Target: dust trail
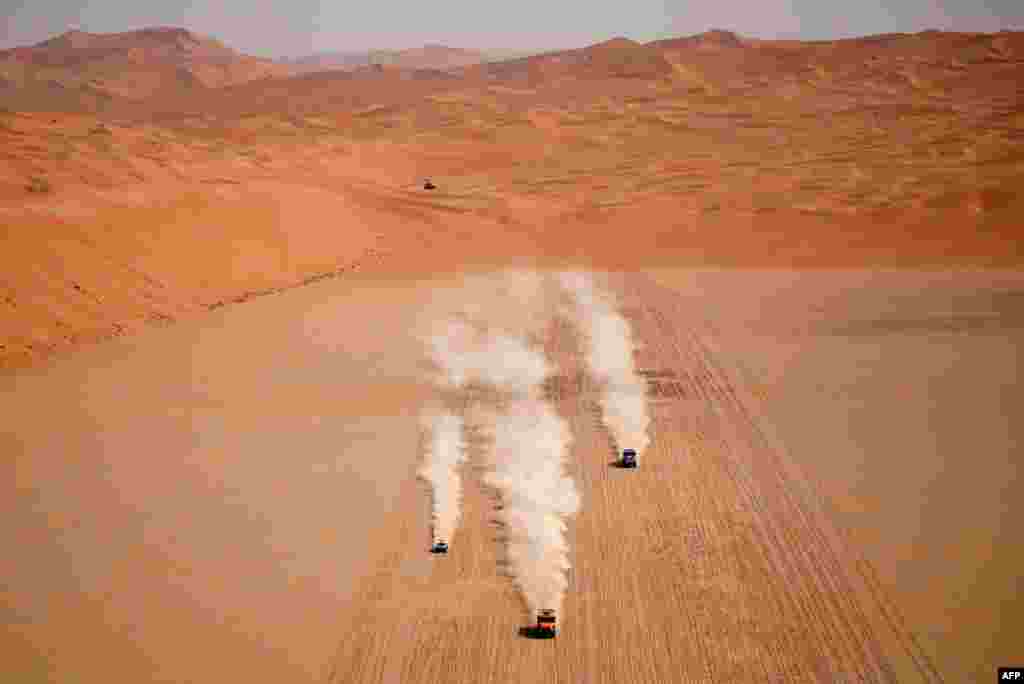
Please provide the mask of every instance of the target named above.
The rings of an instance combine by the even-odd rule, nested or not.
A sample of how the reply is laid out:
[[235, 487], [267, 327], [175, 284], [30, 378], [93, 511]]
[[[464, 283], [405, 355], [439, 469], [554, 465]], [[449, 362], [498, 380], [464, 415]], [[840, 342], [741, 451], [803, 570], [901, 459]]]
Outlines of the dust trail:
[[474, 382], [490, 385], [501, 391], [517, 394], [528, 394], [541, 384], [549, 372], [549, 367], [544, 357], [529, 349], [523, 340], [503, 335], [494, 335], [459, 320], [442, 321], [435, 329], [429, 341], [432, 357], [442, 375], [434, 382], [452, 388], [461, 388]]
[[485, 476], [485, 482], [500, 491], [504, 505], [499, 514], [504, 525], [509, 569], [522, 592], [532, 616], [541, 608], [560, 609], [567, 585], [566, 571], [571, 567], [566, 539], [566, 519], [579, 511], [580, 499], [573, 480], [564, 471], [564, 460], [571, 438], [568, 426], [546, 402], [527, 398], [512, 401], [504, 414], [497, 416], [493, 424], [492, 470]]
[[497, 513], [505, 528], [506, 555], [510, 572], [532, 612], [542, 608], [559, 609], [567, 585], [566, 572], [570, 565], [565, 533], [567, 517], [577, 513], [581, 501], [573, 480], [563, 470], [571, 435], [567, 425], [543, 398], [544, 380], [554, 372], [544, 355], [535, 349], [555, 311], [557, 284], [530, 272], [507, 272], [487, 277], [475, 276], [454, 292], [439, 292], [420, 332], [432, 361], [435, 386], [448, 403], [463, 405], [469, 427], [479, 431], [490, 448], [485, 483], [495, 489], [504, 503]]
[[462, 485], [457, 466], [464, 461], [465, 451], [462, 417], [449, 412], [434, 412], [424, 412], [421, 418], [423, 428], [426, 434], [426, 451], [419, 475], [431, 485], [433, 493], [433, 534], [435, 540], [450, 540], [455, 529], [460, 513]]
[[563, 289], [572, 295], [574, 304], [569, 311], [584, 339], [587, 361], [591, 372], [602, 388], [601, 404], [604, 422], [611, 433], [617, 449], [634, 448], [639, 458], [649, 444], [648, 430], [650, 423], [646, 398], [646, 384], [636, 371], [633, 355], [635, 345], [628, 321], [618, 313], [615, 303], [610, 294], [597, 291], [589, 275], [581, 272], [559, 273], [559, 281]]

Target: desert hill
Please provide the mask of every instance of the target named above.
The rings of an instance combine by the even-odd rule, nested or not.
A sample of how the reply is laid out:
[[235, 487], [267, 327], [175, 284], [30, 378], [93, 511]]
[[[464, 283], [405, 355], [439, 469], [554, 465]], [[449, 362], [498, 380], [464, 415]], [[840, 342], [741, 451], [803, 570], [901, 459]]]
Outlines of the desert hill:
[[[0, 51], [0, 91], [8, 109], [23, 111], [71, 111], [149, 117], [166, 112], [254, 111], [264, 93], [270, 94], [267, 110], [325, 111], [350, 102], [361, 108], [366, 100], [417, 101], [425, 95], [421, 87], [388, 92], [396, 81], [428, 81], [445, 91], [454, 85], [446, 73], [457, 75], [463, 87], [492, 86], [535, 89], [558, 98], [635, 95], [639, 92], [684, 90], [691, 95], [753, 95], [844, 99], [849, 102], [878, 104], [906, 97], [938, 102], [953, 89], [992, 91], [1006, 85], [1006, 102], [1018, 97], [1012, 86], [1024, 55], [1024, 34], [1015, 31], [996, 34], [943, 33], [889, 34], [831, 41], [757, 40], [719, 29], [691, 36], [641, 43], [620, 37], [582, 48], [501, 59], [503, 53], [453, 48], [433, 44], [410, 50], [323, 54], [277, 62], [243, 55], [213, 39], [196, 35], [184, 29], [154, 28], [124, 33], [94, 34], [72, 31], [33, 46]], [[212, 95], [211, 89], [250, 84]], [[339, 72], [356, 76], [358, 88]], [[318, 77], [320, 71], [335, 71], [335, 76]], [[311, 92], [313, 84], [327, 86]]]
[[200, 36], [182, 28], [158, 27], [119, 33], [99, 34], [73, 30], [34, 45], [0, 51], [0, 87], [9, 108], [21, 109], [94, 110], [107, 108], [119, 100], [135, 101], [159, 97], [191, 97], [208, 89], [273, 76], [283, 76], [292, 72], [287, 67], [269, 60], [243, 55], [212, 38]]

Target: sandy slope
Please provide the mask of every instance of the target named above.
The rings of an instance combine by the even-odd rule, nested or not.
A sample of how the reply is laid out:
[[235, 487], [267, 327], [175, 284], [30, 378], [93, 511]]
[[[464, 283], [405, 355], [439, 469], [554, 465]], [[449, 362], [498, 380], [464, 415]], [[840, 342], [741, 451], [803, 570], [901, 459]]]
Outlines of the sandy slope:
[[[1022, 235], [1020, 75], [1024, 33], [890, 35], [821, 43], [749, 41], [721, 31], [643, 45], [619, 39], [577, 50], [470, 67], [445, 75], [389, 69], [311, 75], [111, 101], [98, 113], [83, 104], [58, 114], [32, 104], [31, 93], [9, 84], [0, 123], [0, 234], [5, 259], [0, 277], [0, 369], [28, 366], [97, 340], [331, 274], [371, 266], [399, 276], [523, 258], [560, 261], [569, 258], [611, 268], [694, 265], [822, 267], [826, 266], [954, 264], [1018, 266], [1024, 258]], [[54, 60], [77, 55], [74, 45], [56, 41]], [[418, 190], [423, 176], [437, 181], [436, 193]]]

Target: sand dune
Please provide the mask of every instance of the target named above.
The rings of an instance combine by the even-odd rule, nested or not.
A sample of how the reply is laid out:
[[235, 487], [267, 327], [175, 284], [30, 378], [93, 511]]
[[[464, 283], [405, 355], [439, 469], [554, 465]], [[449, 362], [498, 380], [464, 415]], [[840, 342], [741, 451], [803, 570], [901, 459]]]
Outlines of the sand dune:
[[[33, 112], [31, 93], [9, 80], [7, 111], [0, 115], [0, 213], [7, 227], [3, 287], [4, 325], [0, 364], [17, 368], [151, 321], [164, 321], [355, 267], [384, 269], [393, 274], [456, 269], [467, 263], [572, 262], [612, 268], [642, 265], [824, 266], [1015, 265], [1021, 262], [1020, 208], [1021, 114], [1014, 89], [1023, 47], [1020, 33], [980, 34], [928, 33], [809, 43], [749, 40], [713, 32], [643, 45], [624, 40], [456, 70], [443, 77], [399, 69], [317, 74], [208, 88], [202, 93], [110, 100], [104, 114]], [[105, 50], [120, 59], [124, 50], [154, 50], [180, 35], [164, 31], [147, 43], [128, 34], [102, 38]], [[71, 38], [35, 48], [45, 59], [94, 54], [95, 35], [79, 48]], [[160, 58], [204, 60], [225, 46], [183, 36], [190, 49]], [[419, 189], [424, 176], [438, 182], [433, 194]]]

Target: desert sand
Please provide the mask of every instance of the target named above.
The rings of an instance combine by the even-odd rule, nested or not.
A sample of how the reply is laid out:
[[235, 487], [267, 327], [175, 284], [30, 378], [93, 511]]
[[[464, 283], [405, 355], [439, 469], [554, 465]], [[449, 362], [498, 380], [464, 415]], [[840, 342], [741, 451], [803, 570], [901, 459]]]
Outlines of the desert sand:
[[[101, 79], [86, 98], [75, 66], [38, 73], [28, 53], [0, 54], [0, 205], [4, 262], [0, 282], [0, 452], [7, 470], [3, 517], [5, 642], [2, 674], [16, 681], [606, 681], [953, 682], [979, 680], [1022, 655], [1011, 619], [1021, 609], [1018, 504], [1021, 316], [1021, 34], [899, 34], [833, 42], [758, 41], [714, 32], [645, 46], [621, 38], [589, 48], [441, 71], [380, 67], [252, 81], [263, 66], [242, 59], [221, 78], [201, 78], [211, 44], [174, 33], [176, 49], [104, 57], [191, 70], [195, 83], [139, 93]], [[429, 556], [429, 493], [416, 475], [420, 456], [416, 412], [432, 395], [412, 327], [437, 286], [505, 267], [593, 269], [617, 296], [641, 346], [635, 358], [649, 390], [652, 445], [637, 472], [617, 470], [572, 330], [555, 324], [543, 347], [563, 368], [548, 393], [574, 434], [569, 468], [584, 503], [568, 530], [572, 567], [557, 640], [542, 643], [517, 634], [531, 617], [501, 566], [492, 495], [483, 486], [480, 459], [466, 464], [463, 517], [447, 557]], [[74, 38], [42, 48], [74, 55]]]
[[[422, 351], [408, 331], [433, 288], [456, 280], [397, 282], [356, 275], [213, 313], [210, 318], [97, 346], [43, 370], [23, 371], [4, 380], [5, 453], [13, 454], [4, 536], [20, 552], [6, 559], [7, 601], [28, 654], [10, 662], [26, 682], [73, 676], [82, 681], [198, 681], [326, 678], [331, 681], [723, 681], [961, 681], [982, 676], [1017, 654], [1011, 615], [1019, 608], [1019, 550], [1009, 543], [1021, 509], [1012, 496], [1019, 432], [1012, 418], [1020, 328], [1020, 274], [953, 277], [926, 273], [677, 271], [609, 275], [643, 348], [636, 359], [649, 384], [653, 443], [637, 472], [610, 468], [615, 453], [594, 413], [596, 397], [581, 375], [572, 336], [556, 326], [548, 344], [566, 379], [550, 385], [560, 413], [573, 426], [572, 471], [585, 505], [570, 526], [572, 568], [559, 639], [542, 643], [517, 636], [528, 618], [515, 588], [499, 568], [492, 496], [480, 486], [479, 461], [466, 466], [463, 516], [448, 556], [428, 556], [428, 494], [416, 476], [419, 454], [415, 412], [431, 391], [421, 380]], [[980, 334], [940, 326], [956, 318], [988, 322]]]
[[[417, 292], [374, 287], [370, 299], [319, 284], [285, 298], [265, 298], [254, 308], [215, 312], [202, 323], [157, 330], [94, 347], [56, 367], [6, 378], [2, 394], [6, 428], [1, 447], [7, 468], [4, 524], [4, 564], [6, 617], [15, 619], [11, 634], [30, 649], [5, 655], [5, 677], [20, 676], [16, 681], [303, 681], [313, 678], [347, 626], [337, 619], [355, 579], [374, 568], [376, 559], [366, 552], [391, 511], [416, 460], [418, 432], [404, 414], [423, 392], [416, 387], [415, 348], [403, 347], [403, 311], [416, 310]], [[267, 318], [284, 317], [267, 331]]]
[[808, 272], [779, 270], [655, 272], [654, 277], [704, 309], [716, 351], [733, 364], [758, 394], [761, 428], [772, 432], [810, 483], [808, 490], [849, 538], [849, 547], [862, 555], [860, 568], [877, 575], [878, 588], [887, 595], [946, 681], [975, 681], [990, 676], [991, 664], [1020, 658], [1012, 616], [1020, 610], [1020, 558], [1010, 539], [1023, 512], [1011, 488], [1019, 481], [1021, 436], [1014, 417], [1020, 402], [1020, 361], [1024, 323], [1020, 271], [858, 269]]

